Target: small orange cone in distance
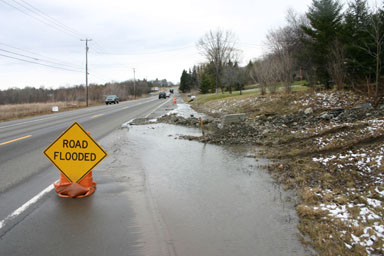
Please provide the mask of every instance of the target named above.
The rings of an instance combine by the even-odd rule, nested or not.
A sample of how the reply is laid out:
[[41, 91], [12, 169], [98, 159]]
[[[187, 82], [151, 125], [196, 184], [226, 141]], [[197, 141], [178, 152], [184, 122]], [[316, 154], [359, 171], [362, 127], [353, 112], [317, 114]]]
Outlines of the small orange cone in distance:
[[[91, 170], [79, 183], [73, 183], [68, 180], [61, 172], [60, 176], [60, 180], [56, 183], [53, 184], [57, 193], [59, 197], [68, 198], [81, 198], [86, 197], [91, 195], [95, 192], [96, 188], [96, 182], [93, 181], [92, 172]], [[88, 134], [90, 134], [89, 131]]]
[[173, 97], [173, 103], [176, 104], [176, 97]]

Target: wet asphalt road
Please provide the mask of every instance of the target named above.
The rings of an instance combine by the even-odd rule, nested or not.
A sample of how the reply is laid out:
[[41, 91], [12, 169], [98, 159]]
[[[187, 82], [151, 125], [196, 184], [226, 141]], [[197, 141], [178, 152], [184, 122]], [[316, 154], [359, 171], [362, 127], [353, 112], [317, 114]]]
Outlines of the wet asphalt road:
[[28, 177], [46, 170], [51, 164], [41, 153], [52, 142], [67, 128], [75, 121], [79, 122], [86, 130], [91, 132], [92, 137], [98, 140], [104, 137], [120, 126], [123, 123], [131, 119], [147, 115], [157, 107], [164, 102], [155, 97], [151, 97], [134, 101], [121, 102], [120, 104], [113, 105], [92, 107], [60, 113], [0, 123], [0, 192], [4, 191], [16, 184], [20, 183]]
[[[128, 199], [116, 199], [113, 192], [109, 193], [103, 193], [103, 184], [98, 185], [96, 194], [91, 197], [80, 200], [63, 200], [57, 197], [55, 191], [50, 191], [42, 196], [37, 202], [24, 211], [12, 216], [20, 207], [49, 186], [59, 177], [59, 172], [43, 155], [42, 151], [76, 120], [100, 143], [112, 157], [105, 160], [107, 166], [109, 159], [113, 159], [113, 153], [112, 146], [119, 143], [111, 133], [118, 132], [122, 124], [134, 118], [159, 115], [165, 113], [165, 109], [174, 107], [170, 99], [160, 100], [156, 97], [152, 97], [135, 101], [123, 102], [117, 105], [101, 106], [44, 116], [0, 123], [0, 180], [0, 255], [107, 255], [140, 255], [136, 249], [138, 237], [134, 221], [135, 212]], [[107, 175], [106, 179], [114, 183], [113, 176]], [[29, 135], [29, 137], [13, 142], [17, 138], [22, 138]], [[122, 182], [116, 177], [118, 185]], [[101, 167], [97, 166], [95, 172]], [[113, 144], [108, 144], [112, 140]]]
[[[221, 147], [177, 139], [179, 134], [199, 135], [199, 130], [160, 124], [137, 126], [121, 129], [118, 120], [116, 126], [108, 132], [96, 127], [91, 132], [109, 155], [103, 162], [94, 169], [94, 179], [97, 183], [97, 190], [91, 197], [80, 199], [64, 199], [57, 197], [54, 191], [47, 192], [34, 204], [15, 218], [9, 218], [0, 230], [0, 255], [146, 255], [152, 256], [178, 255], [182, 256], [271, 255], [309, 255], [297, 239], [297, 218], [292, 203], [285, 202], [284, 198], [289, 195], [284, 193], [259, 166], [267, 163], [262, 160], [246, 158], [248, 148], [230, 147]], [[53, 167], [49, 167], [10, 187], [0, 194], [0, 214], [2, 219], [58, 178], [58, 171]], [[143, 110], [137, 117], [143, 117], [155, 110], [148, 118], [154, 118], [176, 107], [170, 102], [159, 107], [158, 99], [149, 110]], [[86, 129], [93, 129], [85, 122]]]

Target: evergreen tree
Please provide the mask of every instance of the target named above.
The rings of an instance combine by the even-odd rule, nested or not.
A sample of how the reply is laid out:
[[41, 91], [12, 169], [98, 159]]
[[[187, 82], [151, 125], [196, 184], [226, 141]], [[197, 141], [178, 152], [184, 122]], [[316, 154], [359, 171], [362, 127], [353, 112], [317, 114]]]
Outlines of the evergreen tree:
[[210, 76], [207, 72], [203, 72], [201, 76], [200, 88], [200, 92], [203, 94], [209, 93], [212, 87], [211, 82]]
[[[380, 18], [381, 22], [381, 30], [383, 33], [384, 29], [384, 0], [383, 1], [383, 7], [380, 8], [378, 13], [379, 13]], [[384, 60], [384, 55], [383, 57], [383, 62]]]
[[184, 70], [183, 69], [182, 75], [180, 79], [180, 83], [179, 90], [183, 92], [184, 93], [188, 91], [190, 91], [191, 87], [191, 75], [186, 72], [188, 71]]
[[246, 84], [252, 84], [253, 82], [253, 81], [250, 75], [251, 71], [253, 68], [253, 61], [252, 63], [251, 59], [245, 68], [244, 73], [243, 71], [244, 75], [244, 79]]
[[193, 66], [192, 72], [191, 75], [191, 84], [192, 88], [199, 88], [199, 83], [198, 74], [196, 66]]
[[383, 88], [381, 88], [382, 80], [381, 76], [383, 73], [383, 66], [382, 64], [384, 60], [384, 9], [376, 9], [371, 15], [369, 30], [370, 42], [369, 46], [364, 47], [364, 49], [374, 60], [375, 65], [374, 70], [374, 79], [373, 79], [375, 86], [374, 95], [377, 101], [381, 99], [379, 97], [383, 95]]
[[348, 74], [352, 81], [352, 82], [365, 80], [366, 78], [371, 76], [375, 66], [374, 60], [363, 48], [369, 44], [370, 38], [368, 32], [371, 15], [368, 9], [367, 0], [356, 0], [350, 3], [345, 15], [344, 34], [343, 39], [345, 46], [347, 69]]
[[329, 88], [330, 75], [327, 68], [328, 64], [328, 58], [332, 44], [339, 38], [338, 32], [341, 31], [341, 22], [342, 18], [341, 11], [342, 7], [337, 0], [313, 0], [312, 5], [306, 15], [310, 22], [310, 26], [302, 26], [303, 31], [311, 38], [306, 41], [310, 48], [316, 70], [316, 74], [320, 82]]
[[223, 66], [222, 75], [222, 84], [226, 87], [228, 91], [232, 94], [232, 88], [234, 85], [236, 81], [236, 77], [237, 75], [236, 71], [237, 71], [235, 67], [234, 68], [234, 63], [230, 60]]
[[210, 62], [212, 63], [207, 64], [204, 70], [205, 73], [206, 71], [210, 80], [210, 86], [211, 84], [210, 92], [213, 93], [217, 91], [215, 90], [219, 87], [216, 86], [217, 79], [216, 81], [216, 72], [214, 63]]
[[236, 80], [234, 86], [235, 84], [235, 90], [240, 91], [240, 95], [242, 95], [242, 91], [248, 78], [249, 78], [249, 66], [242, 67], [238, 66], [238, 64], [239, 63], [235, 62], [236, 74]]

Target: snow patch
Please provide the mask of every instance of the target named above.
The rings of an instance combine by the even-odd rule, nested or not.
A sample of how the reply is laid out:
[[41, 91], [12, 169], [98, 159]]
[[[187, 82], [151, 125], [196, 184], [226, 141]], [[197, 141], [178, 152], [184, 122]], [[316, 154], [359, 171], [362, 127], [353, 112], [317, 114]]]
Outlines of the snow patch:
[[173, 110], [166, 114], [169, 114], [167, 115], [175, 114], [178, 116], [185, 117], [183, 118], [188, 118], [192, 117], [192, 116], [197, 118], [202, 117], [203, 119], [204, 115], [200, 113], [199, 113], [192, 109], [190, 105], [188, 104], [177, 104], [177, 108]]

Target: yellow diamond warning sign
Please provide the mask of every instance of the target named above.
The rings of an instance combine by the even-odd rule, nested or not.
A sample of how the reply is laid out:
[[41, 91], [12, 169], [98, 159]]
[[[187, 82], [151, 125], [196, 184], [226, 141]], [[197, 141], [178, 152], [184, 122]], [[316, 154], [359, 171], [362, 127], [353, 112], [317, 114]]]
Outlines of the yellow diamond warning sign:
[[81, 127], [79, 123], [75, 122], [43, 152], [48, 158], [66, 177], [70, 182], [80, 182], [82, 178], [86, 175], [108, 155], [101, 146]]

